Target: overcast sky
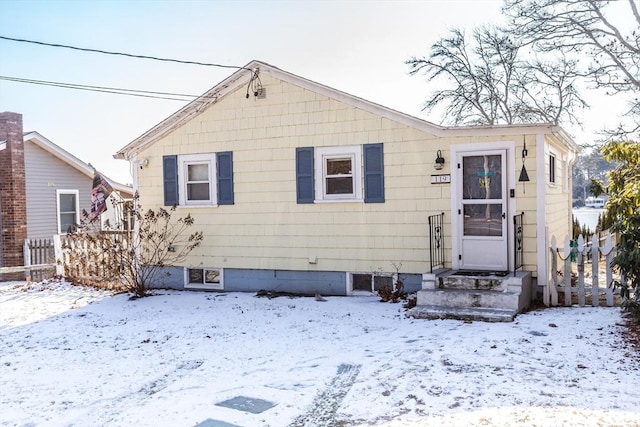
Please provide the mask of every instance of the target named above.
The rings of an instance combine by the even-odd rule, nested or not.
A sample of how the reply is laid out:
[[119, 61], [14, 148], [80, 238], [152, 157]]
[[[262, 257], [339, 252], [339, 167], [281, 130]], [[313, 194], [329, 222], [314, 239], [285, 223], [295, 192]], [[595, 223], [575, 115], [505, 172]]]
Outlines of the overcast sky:
[[[408, 68], [404, 63], [409, 57], [426, 55], [431, 44], [454, 27], [471, 29], [475, 25], [501, 22], [501, 0], [360, 1], [52, 1], [0, 0], [1, 36], [141, 55], [240, 66], [257, 59], [298, 75], [423, 119], [439, 122], [440, 117], [428, 117], [421, 109], [429, 91], [423, 76], [408, 76]], [[181, 102], [91, 92], [0, 80], [0, 111], [14, 111], [23, 114], [24, 131], [36, 131], [120, 183], [132, 182], [127, 161], [112, 159], [114, 153], [185, 104]], [[159, 62], [0, 40], [0, 76], [108, 87], [200, 95], [235, 71], [230, 69]]]

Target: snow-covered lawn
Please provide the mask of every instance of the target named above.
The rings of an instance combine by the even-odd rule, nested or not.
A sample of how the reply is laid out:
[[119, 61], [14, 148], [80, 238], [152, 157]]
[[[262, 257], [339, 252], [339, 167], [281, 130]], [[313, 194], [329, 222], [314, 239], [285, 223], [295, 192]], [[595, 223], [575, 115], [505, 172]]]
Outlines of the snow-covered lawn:
[[[376, 297], [326, 297], [326, 302], [308, 298], [258, 298], [252, 294], [158, 291], [156, 296], [135, 300], [91, 289], [57, 283], [29, 285], [14, 282], [0, 284], [0, 419], [3, 426], [240, 426], [244, 427], [327, 426], [627, 426], [640, 425], [640, 373], [637, 355], [621, 338], [621, 317], [619, 308], [556, 308], [519, 315], [514, 323], [467, 323], [452, 320], [430, 321], [406, 318], [401, 304], [380, 303]], [[233, 398], [242, 405], [237, 409], [216, 405]]]

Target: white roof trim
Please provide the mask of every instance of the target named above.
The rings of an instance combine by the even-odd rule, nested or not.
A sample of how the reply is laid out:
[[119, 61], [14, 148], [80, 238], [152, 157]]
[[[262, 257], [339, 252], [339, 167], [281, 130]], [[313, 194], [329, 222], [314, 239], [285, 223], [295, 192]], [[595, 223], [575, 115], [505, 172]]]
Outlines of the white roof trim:
[[0, 151], [4, 150], [5, 148], [6, 150], [6, 145], [7, 145], [6, 141], [0, 141]]
[[[23, 139], [24, 143], [28, 141], [33, 143], [40, 148], [66, 163], [87, 176], [93, 178], [95, 172], [95, 168], [79, 159], [46, 138], [37, 132], [34, 131], [23, 134]], [[133, 188], [116, 182], [110, 179], [107, 179], [114, 189], [129, 194], [133, 194]]]
[[118, 159], [131, 159], [134, 153], [150, 145], [203, 111], [229, 93], [248, 82], [250, 76], [249, 69], [268, 74], [278, 79], [328, 97], [352, 106], [411, 127], [440, 138], [449, 137], [537, 134], [553, 134], [558, 138], [565, 141], [565, 146], [577, 149], [577, 145], [566, 132], [559, 127], [548, 123], [520, 125], [460, 126], [444, 127], [363, 99], [290, 73], [266, 63], [259, 61], [252, 61], [220, 83], [161, 122], [117, 152], [114, 157]]

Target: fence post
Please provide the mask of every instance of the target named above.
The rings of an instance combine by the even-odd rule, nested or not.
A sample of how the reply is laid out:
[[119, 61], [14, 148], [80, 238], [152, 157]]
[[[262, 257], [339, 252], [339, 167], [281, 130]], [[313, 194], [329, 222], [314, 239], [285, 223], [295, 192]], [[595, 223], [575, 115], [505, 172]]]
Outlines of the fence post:
[[56, 275], [62, 277], [64, 276], [64, 262], [65, 262], [63, 253], [62, 249], [61, 238], [59, 234], [53, 235], [54, 254], [55, 262]]
[[558, 274], [557, 265], [557, 244], [555, 235], [553, 235], [550, 242], [551, 248], [551, 280], [545, 289], [544, 296], [544, 301], [545, 305], [557, 306], [558, 304], [557, 278]]
[[614, 306], [613, 291], [613, 279], [612, 275], [613, 271], [612, 266], [611, 266], [614, 250], [610, 233], [605, 239], [604, 253], [606, 262], [606, 302], [609, 307]]
[[565, 239], [563, 251], [564, 257], [564, 283], [565, 299], [564, 306], [572, 306], [572, 281], [571, 254], [573, 249], [571, 246], [571, 242], [568, 236], [566, 236]]
[[591, 257], [592, 259], [592, 307], [599, 307], [599, 243], [599, 238], [595, 233], [592, 237]]
[[578, 303], [580, 307], [584, 307], [585, 303], [585, 293], [584, 270], [584, 265], [585, 261], [584, 252], [584, 237], [580, 234], [577, 240], [577, 255], [576, 259], [577, 263], [578, 279], [577, 283], [578, 289]]
[[[23, 244], [23, 263], [25, 267], [27, 267], [31, 265], [31, 255], [30, 240], [26, 238]], [[29, 282], [31, 281], [31, 274], [30, 269], [25, 269], [25, 273], [24, 271], [26, 281]]]

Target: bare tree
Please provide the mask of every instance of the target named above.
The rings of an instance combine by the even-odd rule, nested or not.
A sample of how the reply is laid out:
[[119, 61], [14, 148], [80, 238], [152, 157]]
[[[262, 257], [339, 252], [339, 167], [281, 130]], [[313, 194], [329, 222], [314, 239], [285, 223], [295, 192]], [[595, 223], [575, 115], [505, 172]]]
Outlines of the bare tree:
[[[194, 224], [194, 219], [190, 214], [176, 219], [172, 217], [176, 210], [176, 206], [166, 209], [161, 207], [156, 210], [142, 210], [138, 203], [138, 196], [136, 192], [133, 203], [129, 202], [131, 217], [137, 229], [134, 233], [123, 231], [123, 224], [100, 224], [99, 217], [92, 220], [87, 212], [83, 210], [83, 217], [75, 231], [69, 234], [63, 248], [68, 261], [65, 265], [65, 275], [72, 283], [79, 283], [128, 291], [136, 298], [147, 296], [151, 289], [162, 276], [164, 267], [180, 265], [190, 253], [203, 242], [204, 236], [201, 231], [189, 231]], [[114, 200], [114, 209], [118, 209], [121, 202]]]
[[[513, 35], [521, 45], [526, 45], [539, 52], [563, 52], [580, 58], [581, 68], [575, 70], [577, 76], [585, 77], [597, 87], [607, 89], [611, 93], [625, 93], [631, 95], [630, 109], [627, 113], [636, 118], [640, 117], [640, 14], [638, 0], [626, 0], [615, 2], [604, 0], [505, 0], [504, 12], [510, 17], [510, 26]], [[612, 17], [612, 8], [618, 8], [618, 17], [629, 21], [624, 23], [620, 18], [615, 23]], [[633, 131], [640, 129], [639, 121], [635, 119]]]
[[406, 62], [410, 67], [410, 74], [424, 73], [430, 81], [449, 80], [449, 88], [435, 90], [425, 103], [424, 110], [431, 111], [438, 106], [445, 106], [443, 122], [454, 124], [506, 124], [538, 122], [558, 123], [563, 120], [579, 122], [572, 111], [586, 105], [575, 89], [571, 75], [576, 63], [563, 56], [556, 57], [553, 61], [543, 61], [535, 58], [531, 61], [522, 60], [519, 46], [513, 43], [509, 34], [505, 31], [496, 27], [487, 26], [474, 29], [470, 41], [460, 29], [454, 29], [449, 36], [441, 39], [432, 45], [430, 53], [427, 57], [412, 57]]

